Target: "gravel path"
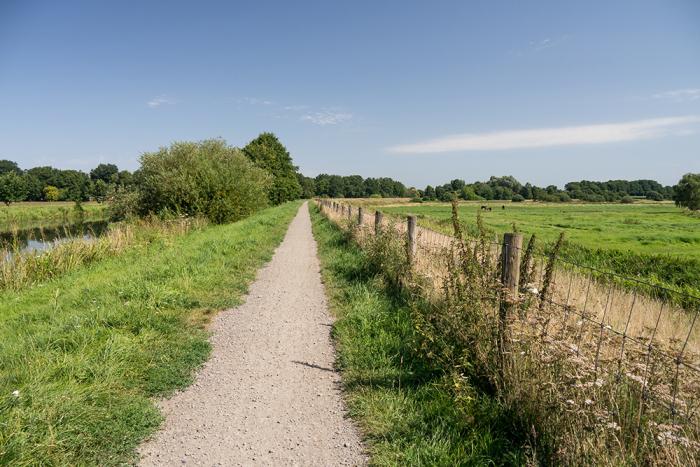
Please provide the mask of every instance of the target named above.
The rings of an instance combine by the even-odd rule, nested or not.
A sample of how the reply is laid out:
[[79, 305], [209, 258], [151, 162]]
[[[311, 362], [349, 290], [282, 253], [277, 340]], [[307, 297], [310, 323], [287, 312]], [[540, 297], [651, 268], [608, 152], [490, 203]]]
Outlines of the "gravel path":
[[262, 268], [251, 287], [245, 304], [218, 314], [212, 325], [213, 354], [199, 373], [193, 385], [159, 404], [166, 418], [163, 428], [140, 448], [141, 465], [325, 465], [364, 465], [366, 461], [358, 433], [346, 417], [339, 386], [339, 375], [334, 370], [334, 352], [330, 338], [332, 320], [328, 313], [307, 205], [305, 202], [291, 223], [285, 238], [269, 264]]

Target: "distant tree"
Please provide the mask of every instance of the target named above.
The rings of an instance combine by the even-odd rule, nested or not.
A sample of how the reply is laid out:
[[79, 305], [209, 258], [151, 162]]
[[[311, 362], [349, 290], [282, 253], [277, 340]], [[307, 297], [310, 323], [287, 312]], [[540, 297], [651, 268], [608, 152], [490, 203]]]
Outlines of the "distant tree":
[[646, 199], [654, 201], [662, 201], [664, 200], [664, 196], [660, 193], [656, 191], [650, 191], [646, 193]]
[[514, 202], [521, 202], [525, 201], [525, 198], [520, 194], [514, 194], [511, 201]]
[[244, 154], [256, 165], [272, 174], [274, 181], [270, 188], [269, 199], [274, 204], [280, 204], [287, 201], [297, 199], [301, 196], [302, 189], [296, 176], [297, 168], [293, 164], [291, 156], [285, 147], [273, 133], [262, 133], [243, 149]]
[[110, 189], [110, 185], [100, 178], [91, 183], [91, 192], [92, 196], [97, 202], [102, 203], [107, 197], [109, 193]]
[[25, 177], [13, 171], [9, 171], [0, 175], [0, 201], [9, 206], [13, 202], [25, 201], [28, 191]]
[[106, 183], [111, 183], [115, 180], [112, 179], [119, 173], [118, 167], [113, 164], [105, 164], [100, 164], [90, 172], [90, 179], [93, 181], [101, 180]]
[[50, 185], [48, 185], [43, 188], [43, 199], [47, 201], [58, 201], [60, 198], [60, 191], [57, 187]]
[[436, 196], [434, 187], [431, 186], [431, 185], [427, 185], [424, 191], [424, 197], [427, 199], [431, 200], [435, 199]]
[[696, 210], [700, 210], [700, 174], [687, 173], [683, 176], [679, 182], [674, 188], [675, 193], [674, 200], [677, 206], [687, 208], [694, 211]]
[[314, 197], [316, 195], [315, 190], [315, 181], [313, 178], [307, 177], [297, 172], [297, 177], [300, 185], [302, 189], [301, 197], [305, 199], [309, 199]]
[[14, 172], [18, 174], [22, 174], [22, 171], [16, 163], [12, 161], [8, 160], [0, 160], [0, 175], [10, 172]]

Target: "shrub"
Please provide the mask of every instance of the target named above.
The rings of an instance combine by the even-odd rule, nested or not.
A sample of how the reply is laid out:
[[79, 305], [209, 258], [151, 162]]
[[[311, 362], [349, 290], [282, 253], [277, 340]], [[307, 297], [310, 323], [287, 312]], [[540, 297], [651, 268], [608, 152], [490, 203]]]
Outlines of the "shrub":
[[634, 203], [634, 199], [630, 196], [625, 196], [620, 199], [620, 203], [625, 204], [632, 204]]
[[57, 201], [59, 200], [61, 195], [60, 190], [56, 187], [51, 185], [47, 185], [47, 186], [43, 188], [43, 195], [45, 200], [48, 201]]
[[511, 201], [514, 202], [521, 202], [525, 201], [525, 199], [522, 195], [518, 194], [516, 194], [512, 197]]
[[138, 198], [138, 211], [140, 215], [157, 214], [161, 215], [169, 213], [190, 216], [202, 216], [214, 223], [224, 223], [239, 220], [268, 205], [267, 193], [270, 187], [271, 177], [266, 171], [256, 166], [238, 149], [228, 146], [224, 140], [213, 139], [199, 142], [177, 142], [156, 152], [144, 154], [141, 158], [140, 179], [140, 194]]

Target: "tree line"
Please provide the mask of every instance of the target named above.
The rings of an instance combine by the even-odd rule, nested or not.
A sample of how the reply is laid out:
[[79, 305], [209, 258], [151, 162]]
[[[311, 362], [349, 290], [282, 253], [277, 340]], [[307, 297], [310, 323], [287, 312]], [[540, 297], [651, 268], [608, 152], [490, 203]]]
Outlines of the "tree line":
[[468, 184], [463, 180], [459, 179], [452, 180], [448, 183], [434, 187], [429, 185], [423, 190], [417, 190], [416, 197], [422, 200], [431, 200], [448, 201], [454, 198], [469, 200], [507, 200], [517, 202], [527, 200], [554, 202], [567, 202], [575, 199], [590, 202], [631, 202], [636, 198], [643, 198], [657, 201], [674, 199], [674, 187], [664, 186], [654, 180], [613, 180], [605, 182], [586, 181], [572, 182], [566, 184], [563, 190], [554, 185], [539, 187], [529, 183], [522, 184], [515, 178], [511, 176], [492, 177], [487, 181]]

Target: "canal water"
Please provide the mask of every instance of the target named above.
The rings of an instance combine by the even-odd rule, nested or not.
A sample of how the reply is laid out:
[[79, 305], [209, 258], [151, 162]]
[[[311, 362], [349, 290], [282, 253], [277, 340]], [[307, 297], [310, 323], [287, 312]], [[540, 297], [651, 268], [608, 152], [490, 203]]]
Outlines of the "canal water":
[[0, 232], [0, 251], [4, 251], [11, 255], [19, 251], [20, 254], [37, 251], [43, 251], [49, 249], [58, 243], [74, 239], [80, 239], [89, 240], [101, 236], [107, 229], [108, 225], [108, 221], [97, 221], [95, 222], [86, 222], [78, 224], [44, 227], [36, 227], [13, 231]]

